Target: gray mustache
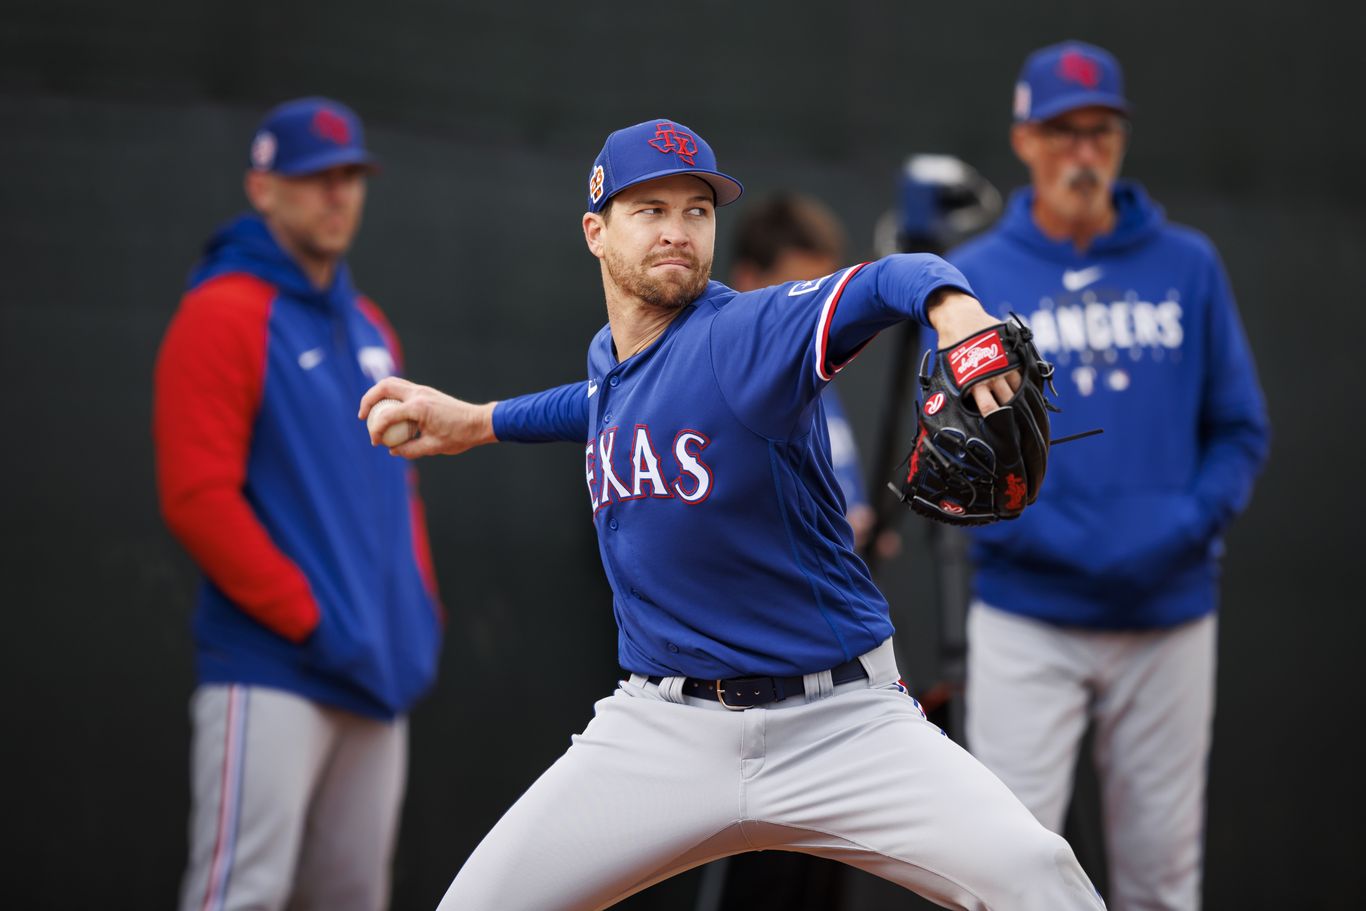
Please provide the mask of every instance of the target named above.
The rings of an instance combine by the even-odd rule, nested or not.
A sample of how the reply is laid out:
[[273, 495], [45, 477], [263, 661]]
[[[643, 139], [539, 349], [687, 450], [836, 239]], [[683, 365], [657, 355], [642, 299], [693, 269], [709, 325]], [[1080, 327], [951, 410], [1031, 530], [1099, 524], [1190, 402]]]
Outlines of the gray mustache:
[[1082, 167], [1066, 177], [1067, 186], [1072, 189], [1093, 189], [1101, 185], [1100, 175], [1094, 170], [1090, 168]]

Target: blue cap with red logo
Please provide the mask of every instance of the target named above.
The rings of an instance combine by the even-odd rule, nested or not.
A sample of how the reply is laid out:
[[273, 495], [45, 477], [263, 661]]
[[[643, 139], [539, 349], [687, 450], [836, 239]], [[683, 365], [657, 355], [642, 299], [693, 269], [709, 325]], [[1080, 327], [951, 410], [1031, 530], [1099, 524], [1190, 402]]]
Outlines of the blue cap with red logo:
[[1124, 95], [1122, 71], [1117, 59], [1106, 50], [1083, 42], [1069, 41], [1035, 51], [1025, 61], [1016, 84], [1013, 110], [1015, 122], [1045, 120], [1082, 107], [1095, 106], [1107, 107], [1128, 115], [1130, 106]]
[[365, 148], [361, 121], [354, 111], [338, 102], [318, 96], [285, 102], [268, 112], [257, 129], [251, 145], [249, 160], [252, 169], [290, 176], [306, 175], [341, 165], [361, 164], [375, 169], [377, 162]]
[[588, 207], [590, 212], [600, 212], [614, 195], [631, 186], [647, 181], [676, 174], [691, 174], [707, 182], [715, 193], [716, 205], [725, 206], [741, 197], [744, 188], [738, 181], [717, 170], [716, 157], [708, 143], [684, 125], [665, 119], [654, 119], [616, 131], [609, 135], [590, 172], [588, 184]]

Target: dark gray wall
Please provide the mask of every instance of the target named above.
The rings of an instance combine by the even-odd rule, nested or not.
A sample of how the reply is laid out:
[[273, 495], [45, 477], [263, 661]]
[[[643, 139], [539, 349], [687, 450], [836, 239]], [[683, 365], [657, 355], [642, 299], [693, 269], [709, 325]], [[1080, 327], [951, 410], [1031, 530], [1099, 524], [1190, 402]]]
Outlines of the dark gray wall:
[[[169, 907], [183, 860], [190, 665], [187, 619], [195, 572], [156, 515], [149, 438], [151, 364], [201, 239], [241, 205], [240, 175], [251, 130], [266, 106], [299, 94], [328, 93], [358, 108], [387, 169], [375, 182], [353, 269], [404, 335], [412, 376], [472, 399], [497, 397], [580, 376], [586, 341], [604, 319], [595, 267], [578, 234], [584, 175], [607, 130], [656, 115], [700, 128], [751, 192], [800, 186], [835, 205], [865, 256], [874, 219], [890, 204], [898, 162], [914, 150], [960, 154], [1005, 189], [1023, 177], [1004, 142], [1012, 81], [1027, 50], [1069, 36], [1105, 43], [1125, 61], [1138, 116], [1127, 172], [1144, 180], [1174, 218], [1202, 227], [1220, 246], [1234, 280], [1275, 419], [1275, 452], [1249, 513], [1230, 535], [1209, 823], [1207, 903], [1210, 908], [1360, 908], [1366, 899], [1359, 867], [1362, 757], [1353, 708], [1363, 622], [1353, 563], [1360, 441], [1332, 429], [1354, 420], [1360, 359], [1350, 320], [1366, 297], [1361, 38], [1366, 16], [1325, 2], [1096, 4], [732, 3], [701, 0], [686, 5], [507, 3], [10, 2], [0, 10], [0, 380], [9, 391], [0, 556], [4, 743], [7, 905], [26, 908]], [[396, 867], [395, 908], [432, 908], [457, 866], [508, 804], [565, 746], [615, 679], [614, 633], [574, 447], [502, 447], [421, 466], [439, 574], [450, 616], [441, 683], [414, 715], [411, 781]], [[935, 678], [934, 615], [916, 580], [926, 572], [919, 527], [906, 522], [911, 555], [884, 570], [906, 672], [919, 684]], [[888, 354], [877, 344], [840, 380], [861, 440], [872, 443]], [[690, 908], [696, 875], [664, 884], [626, 903], [632, 909]], [[877, 882], [858, 880], [857, 907], [889, 907], [894, 900]], [[725, 215], [717, 267], [725, 274]]]

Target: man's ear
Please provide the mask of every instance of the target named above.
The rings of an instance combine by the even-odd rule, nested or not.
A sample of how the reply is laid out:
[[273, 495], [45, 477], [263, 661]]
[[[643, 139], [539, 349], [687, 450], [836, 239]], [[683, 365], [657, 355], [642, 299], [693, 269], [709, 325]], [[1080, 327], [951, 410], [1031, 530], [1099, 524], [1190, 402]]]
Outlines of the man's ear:
[[604, 217], [600, 213], [586, 212], [583, 217], [582, 224], [585, 240], [589, 250], [596, 257], [601, 259], [606, 255], [602, 236], [606, 226]]
[[1013, 124], [1010, 131], [1010, 144], [1016, 156], [1027, 168], [1031, 168], [1037, 145], [1038, 138], [1028, 124]]
[[272, 207], [274, 194], [274, 181], [272, 175], [264, 172], [248, 169], [244, 177], [244, 191], [251, 206], [261, 214], [267, 214]]

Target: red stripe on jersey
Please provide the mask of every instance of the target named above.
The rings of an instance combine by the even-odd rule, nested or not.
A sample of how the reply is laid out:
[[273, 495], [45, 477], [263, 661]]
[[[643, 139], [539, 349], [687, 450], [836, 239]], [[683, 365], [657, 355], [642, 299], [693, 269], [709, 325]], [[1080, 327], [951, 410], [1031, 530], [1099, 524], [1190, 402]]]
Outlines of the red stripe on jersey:
[[817, 337], [817, 371], [821, 379], [829, 381], [855, 358], [867, 343], [866, 341], [853, 351], [847, 359], [837, 365], [829, 365], [828, 360], [828, 348], [830, 331], [838, 304], [844, 289], [850, 280], [863, 268], [870, 263], [864, 262], [848, 269], [843, 277], [838, 283], [823, 306]]

